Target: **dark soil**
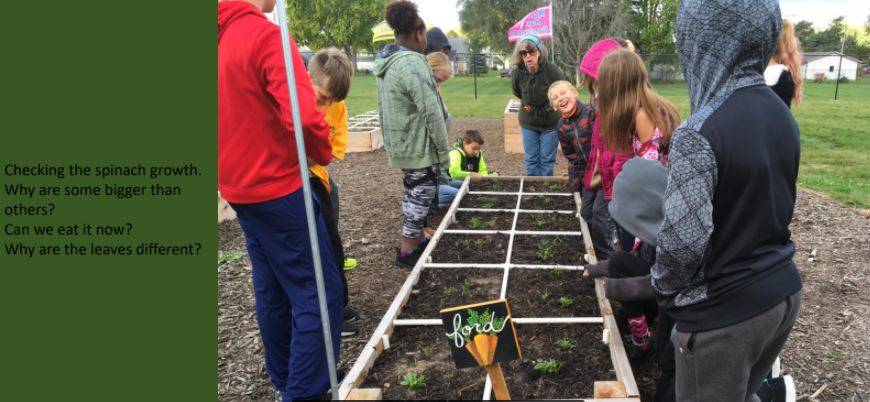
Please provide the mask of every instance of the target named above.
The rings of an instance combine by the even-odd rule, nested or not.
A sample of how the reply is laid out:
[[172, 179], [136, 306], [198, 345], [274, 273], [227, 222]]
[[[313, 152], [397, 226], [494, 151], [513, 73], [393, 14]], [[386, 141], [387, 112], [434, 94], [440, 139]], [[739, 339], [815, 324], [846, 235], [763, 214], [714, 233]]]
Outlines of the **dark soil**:
[[470, 184], [470, 191], [479, 191], [502, 192], [519, 192], [519, 180], [506, 180], [492, 179], [490, 180], [472, 181]]
[[531, 236], [517, 235], [514, 239], [513, 253], [511, 259], [511, 263], [520, 264], [561, 265], [583, 265], [585, 250], [581, 236], [541, 236], [537, 235]]
[[[797, 250], [794, 258], [803, 279], [803, 305], [796, 324], [781, 356], [785, 372], [794, 375], [799, 397], [807, 397], [823, 387], [816, 401], [870, 401], [870, 343], [867, 336], [870, 331], [870, 262], [870, 219], [825, 195], [799, 188], [793, 222], [790, 227]], [[348, 256], [359, 259], [359, 268], [347, 272], [351, 304], [359, 313], [360, 334], [341, 340], [340, 369], [349, 370], [406, 278], [408, 271], [394, 267], [394, 248], [398, 246], [402, 222], [402, 190], [401, 171], [388, 168], [385, 150], [373, 152], [348, 154], [344, 161], [333, 163], [330, 168], [336, 181], [341, 185], [341, 232]], [[246, 256], [218, 267], [218, 399], [222, 401], [273, 399], [274, 390], [263, 370], [263, 350], [255, 317], [252, 293], [250, 260]], [[487, 165], [505, 175], [523, 175], [523, 154], [505, 154], [501, 119], [455, 119], [450, 134], [452, 139], [468, 129], [478, 129], [485, 137]], [[245, 252], [245, 240], [236, 220], [218, 224], [219, 252]], [[655, 371], [648, 359], [633, 367], [644, 399], [654, 392]], [[482, 374], [473, 378], [480, 384], [463, 392], [463, 398], [480, 399], [484, 378]], [[443, 350], [444, 355], [426, 360], [450, 362], [446, 343], [430, 341]], [[556, 175], [567, 171], [564, 157], [557, 157]], [[448, 398], [444, 395], [419, 393], [416, 398]], [[505, 367], [505, 375], [512, 376], [515, 370]], [[401, 346], [401, 340], [393, 340], [394, 349]], [[591, 341], [600, 345], [600, 333]], [[521, 337], [529, 326], [518, 328]], [[398, 378], [388, 381], [398, 388]], [[525, 270], [511, 271], [511, 278]], [[472, 372], [462, 372], [459, 377], [468, 377]], [[375, 366], [384, 364], [380, 358]], [[530, 346], [525, 340], [522, 348]]]
[[424, 270], [408, 302], [402, 312], [399, 318], [416, 318], [427, 319], [440, 318], [439, 313], [441, 309], [460, 306], [499, 298], [504, 271], [500, 269], [465, 269], [443, 268], [429, 268]]
[[581, 227], [579, 219], [573, 214], [549, 213], [520, 213], [518, 217], [516, 229], [522, 231], [566, 231], [577, 232], [581, 231]]
[[533, 182], [528, 181], [524, 182], [523, 191], [525, 193], [568, 193], [569, 191], [566, 183], [558, 182]]
[[456, 222], [449, 227], [449, 229], [482, 230], [510, 230], [513, 223], [514, 212], [471, 212], [459, 211], [456, 215]]
[[[513, 316], [518, 317], [589, 317], [600, 316], [600, 311], [594, 289], [594, 281], [587, 278], [582, 278], [582, 272], [578, 271], [527, 269], [512, 269], [509, 274], [507, 296]], [[565, 304], [559, 303], [562, 296]]]
[[436, 248], [432, 253], [433, 262], [438, 263], [504, 263], [506, 255], [509, 237], [508, 235], [476, 235], [454, 234], [444, 234], [438, 243]]
[[[580, 398], [593, 396], [593, 381], [615, 380], [609, 353], [606, 346], [601, 343], [601, 325], [518, 325], [517, 330], [523, 359], [501, 365], [503, 370], [511, 397], [516, 400], [529, 399]], [[481, 368], [456, 369], [451, 357], [448, 344], [441, 327], [413, 327], [409, 328], [398, 328], [390, 338], [391, 349], [385, 350], [372, 369], [362, 386], [382, 388], [384, 399], [481, 399], [485, 381], [485, 371]], [[426, 388], [418, 390], [411, 390], [399, 384], [403, 376], [410, 372], [421, 374], [426, 377]], [[557, 373], [544, 373], [534, 369], [535, 363], [552, 358], [560, 364]], [[563, 350], [554, 345], [558, 339], [567, 340], [573, 347], [568, 350]]]
[[459, 208], [465, 208], [492, 209], [516, 209], [517, 196], [513, 195], [481, 195], [468, 195], [464, 197], [460, 203]]
[[577, 207], [573, 197], [565, 196], [523, 196], [520, 209], [525, 210], [554, 210], [575, 211]]

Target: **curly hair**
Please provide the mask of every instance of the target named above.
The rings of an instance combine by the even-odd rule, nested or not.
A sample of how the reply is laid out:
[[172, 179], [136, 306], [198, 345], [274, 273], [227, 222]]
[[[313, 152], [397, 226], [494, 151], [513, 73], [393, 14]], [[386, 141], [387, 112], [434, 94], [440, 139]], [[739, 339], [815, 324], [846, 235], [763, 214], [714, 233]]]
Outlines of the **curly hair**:
[[418, 14], [417, 6], [413, 2], [405, 0], [395, 0], [388, 3], [385, 10], [386, 16], [386, 20], [389, 25], [394, 31], [396, 35], [405, 36], [421, 30], [425, 30], [425, 23]]

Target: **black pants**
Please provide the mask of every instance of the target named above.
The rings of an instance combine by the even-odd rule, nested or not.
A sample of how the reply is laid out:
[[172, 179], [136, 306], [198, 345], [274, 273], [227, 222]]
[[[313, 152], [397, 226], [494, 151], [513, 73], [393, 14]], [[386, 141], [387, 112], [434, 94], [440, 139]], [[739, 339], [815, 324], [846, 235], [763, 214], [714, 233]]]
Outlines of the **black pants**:
[[319, 201], [321, 211], [327, 231], [329, 235], [333, 253], [336, 263], [339, 267], [341, 274], [342, 282], [344, 290], [344, 305], [347, 306], [349, 302], [349, 295], [346, 276], [343, 266], [345, 258], [342, 241], [338, 231], [338, 225], [331, 201], [330, 193], [319, 179], [314, 177], [310, 179], [313, 194]]

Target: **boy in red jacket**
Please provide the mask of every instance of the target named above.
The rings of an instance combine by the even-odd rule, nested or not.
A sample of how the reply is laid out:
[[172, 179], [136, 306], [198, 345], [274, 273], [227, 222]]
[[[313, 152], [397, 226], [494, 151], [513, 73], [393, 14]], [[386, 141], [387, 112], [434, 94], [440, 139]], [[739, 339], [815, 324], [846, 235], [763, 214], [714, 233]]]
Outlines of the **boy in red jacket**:
[[[274, 0], [219, 1], [218, 8], [218, 183], [220, 192], [236, 211], [247, 242], [247, 248], [253, 267], [253, 284], [258, 322], [265, 350], [266, 368], [276, 389], [276, 399], [285, 400], [318, 398], [329, 390], [329, 381], [303, 194], [290, 107], [289, 94], [279, 29], [262, 15], [274, 8]], [[314, 91], [295, 43], [290, 40], [307, 156], [320, 165], [328, 165], [332, 158], [328, 127], [323, 118], [323, 112], [317, 110]], [[343, 311], [343, 290], [339, 268], [334, 258], [324, 222], [318, 208], [316, 222], [332, 335], [332, 343], [337, 361]]]

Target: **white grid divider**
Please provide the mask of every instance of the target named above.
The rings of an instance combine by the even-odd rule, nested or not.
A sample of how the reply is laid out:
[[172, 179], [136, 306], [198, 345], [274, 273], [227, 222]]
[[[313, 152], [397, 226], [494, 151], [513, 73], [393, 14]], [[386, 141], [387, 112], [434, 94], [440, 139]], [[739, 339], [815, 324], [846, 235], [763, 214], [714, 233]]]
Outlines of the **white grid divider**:
[[[515, 230], [514, 233], [518, 235], [525, 235], [558, 236], [582, 236], [583, 232], [573, 232], [551, 231], [519, 231]], [[477, 230], [455, 229], [450, 230], [445, 230], [443, 234], [510, 234], [511, 230]]]
[[[460, 212], [472, 212], [495, 213], [511, 213], [516, 212], [527, 213], [550, 214], [548, 213], [569, 214], [574, 215], [577, 211], [561, 210], [525, 210], [521, 209], [517, 210], [515, 209], [479, 208], [458, 208], [457, 211]], [[519, 193], [514, 193], [515, 196]]]
[[[502, 196], [511, 195], [516, 195], [518, 192], [508, 192], [486, 191], [469, 191], [469, 195], [498, 195]], [[570, 193], [550, 193], [530, 192], [526, 192], [522, 195], [535, 196], [565, 196], [570, 197], [573, 195]]]
[[[483, 269], [504, 269], [506, 264], [494, 264], [472, 263], [424, 263], [424, 268], [449, 269], [460, 269], [464, 268]], [[511, 269], [539, 269], [562, 270], [576, 270], [580, 271], [584, 270], [584, 266], [580, 265], [549, 265], [527, 264], [516, 264], [510, 263], [509, 265]]]
[[[513, 323], [521, 325], [538, 324], [603, 324], [605, 318], [601, 317], [545, 317], [541, 318], [535, 317], [520, 318], [512, 318]], [[442, 319], [395, 319], [393, 322], [394, 326], [439, 326], [443, 324]]]

